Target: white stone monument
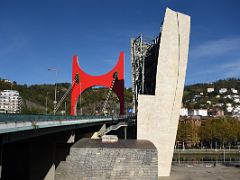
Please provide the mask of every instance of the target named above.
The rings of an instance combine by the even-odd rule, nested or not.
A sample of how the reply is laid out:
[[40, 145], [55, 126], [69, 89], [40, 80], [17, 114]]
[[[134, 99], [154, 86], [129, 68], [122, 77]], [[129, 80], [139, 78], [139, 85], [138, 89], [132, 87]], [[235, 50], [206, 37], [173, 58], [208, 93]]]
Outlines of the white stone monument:
[[175, 12], [167, 8], [166, 11], [162, 28], [159, 50], [158, 64], [157, 67], [155, 95], [139, 95], [138, 98], [137, 131], [137, 138], [148, 140], [154, 143], [158, 151], [158, 176], [170, 176], [171, 165], [179, 118], [179, 114], [182, 100], [185, 78], [188, 57], [190, 26], [190, 16]]

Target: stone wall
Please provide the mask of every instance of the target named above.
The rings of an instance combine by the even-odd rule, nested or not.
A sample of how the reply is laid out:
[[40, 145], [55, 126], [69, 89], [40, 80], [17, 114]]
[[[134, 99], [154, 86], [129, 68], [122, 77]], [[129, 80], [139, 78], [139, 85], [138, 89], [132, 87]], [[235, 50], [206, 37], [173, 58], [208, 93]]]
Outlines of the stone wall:
[[120, 140], [115, 143], [103, 143], [99, 140], [83, 139], [78, 142], [71, 148], [69, 156], [65, 162], [61, 162], [59, 166], [56, 168], [55, 179], [58, 180], [68, 180], [91, 179], [137, 179], [148, 180], [157, 179], [157, 151], [155, 147], [152, 143], [148, 141], [126, 140]]

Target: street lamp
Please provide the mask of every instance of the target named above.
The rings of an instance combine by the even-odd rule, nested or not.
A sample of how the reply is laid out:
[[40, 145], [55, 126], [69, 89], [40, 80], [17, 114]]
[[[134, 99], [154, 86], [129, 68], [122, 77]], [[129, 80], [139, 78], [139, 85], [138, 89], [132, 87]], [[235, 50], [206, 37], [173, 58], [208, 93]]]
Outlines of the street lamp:
[[[82, 115], [82, 111], [81, 102], [81, 93], [79, 97], [80, 98], [79, 101], [80, 111], [80, 115]], [[80, 88], [80, 93], [81, 91], [81, 82], [79, 82]]]
[[48, 108], [48, 91], [46, 94], [46, 114], [47, 116]]
[[57, 69], [55, 68], [49, 68], [48, 71], [55, 71], [55, 77], [56, 75], [55, 79], [56, 77], [55, 84], [55, 98], [53, 104], [54, 102], [54, 110], [53, 111], [55, 116], [55, 109], [57, 102], [56, 98], [57, 88], [57, 81], [56, 83], [57, 79]]

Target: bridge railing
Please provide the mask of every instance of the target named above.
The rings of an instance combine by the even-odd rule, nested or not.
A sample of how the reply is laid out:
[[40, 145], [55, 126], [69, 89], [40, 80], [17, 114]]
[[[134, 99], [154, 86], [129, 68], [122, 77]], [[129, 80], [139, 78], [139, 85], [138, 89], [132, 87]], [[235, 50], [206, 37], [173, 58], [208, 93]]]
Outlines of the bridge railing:
[[[64, 116], [42, 115], [34, 115], [16, 114], [3, 114], [5, 115], [0, 114], [0, 121], [46, 121], [63, 120], [70, 120], [93, 119], [104, 119], [109, 117], [103, 116]], [[111, 118], [110, 116], [109, 118]]]
[[124, 115], [122, 116], [72, 116], [50, 115], [39, 115], [21, 114], [0, 114], [0, 122], [17, 121], [48, 121], [65, 120], [74, 120], [97, 119], [109, 119], [111, 118], [113, 120], [128, 120], [133, 118], [134, 116], [130, 115], [132, 116], [127, 115], [129, 116]]

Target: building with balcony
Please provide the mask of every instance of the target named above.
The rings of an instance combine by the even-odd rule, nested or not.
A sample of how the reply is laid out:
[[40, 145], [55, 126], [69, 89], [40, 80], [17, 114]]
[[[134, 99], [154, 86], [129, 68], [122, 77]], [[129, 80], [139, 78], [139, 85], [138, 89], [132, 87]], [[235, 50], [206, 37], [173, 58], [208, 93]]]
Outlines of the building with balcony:
[[188, 109], [186, 108], [181, 108], [180, 111], [180, 116], [188, 116]]
[[220, 88], [219, 91], [220, 94], [223, 94], [227, 92], [227, 88]]
[[234, 89], [236, 88], [231, 88], [232, 93], [237, 94], [238, 94], [238, 90]]
[[214, 88], [207, 88], [207, 92], [209, 93], [214, 92]]
[[206, 109], [192, 109], [188, 111], [188, 115], [191, 116], [208, 116], [208, 110]]
[[21, 111], [21, 103], [22, 101], [18, 91], [14, 90], [2, 90], [4, 91], [0, 92], [0, 113], [20, 113]]

